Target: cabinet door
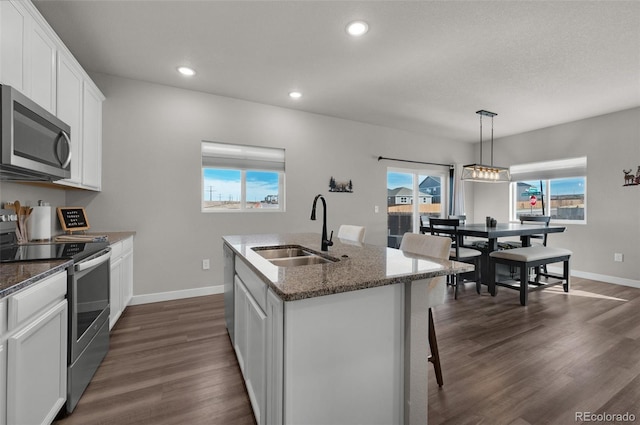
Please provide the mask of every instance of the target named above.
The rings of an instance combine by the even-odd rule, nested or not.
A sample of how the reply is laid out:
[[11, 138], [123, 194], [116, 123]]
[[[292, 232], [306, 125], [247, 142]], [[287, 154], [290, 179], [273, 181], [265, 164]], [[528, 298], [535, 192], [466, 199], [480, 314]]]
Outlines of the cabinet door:
[[6, 381], [7, 366], [6, 357], [6, 345], [2, 339], [0, 339], [0, 383], [4, 383], [0, 386], [0, 425], [6, 425], [6, 385], [3, 385]]
[[254, 299], [250, 295], [247, 298], [247, 336], [246, 373], [245, 377], [247, 390], [254, 412], [255, 417], [258, 425], [265, 423], [265, 416], [264, 418], [266, 394], [266, 316]]
[[19, 2], [11, 1], [0, 1], [0, 83], [12, 86], [24, 94], [25, 92], [24, 64], [25, 60], [24, 51], [27, 44], [26, 40], [27, 28], [29, 24], [30, 17], [25, 9]]
[[31, 424], [50, 424], [66, 400], [67, 352], [67, 301], [63, 300], [45, 313], [31, 322], [8, 339], [7, 408], [7, 425]]
[[248, 292], [237, 275], [236, 274], [234, 283], [235, 291], [234, 306], [235, 332], [234, 347], [240, 368], [244, 376], [246, 376], [245, 366], [245, 362], [247, 350], [247, 314]]
[[62, 181], [62, 183], [70, 183], [79, 186], [82, 182], [82, 109], [83, 81], [81, 73], [75, 64], [75, 61], [68, 57], [60, 51], [58, 55], [57, 74], [57, 116], [63, 121], [70, 126], [70, 130], [71, 150], [72, 154], [71, 161], [71, 178]]
[[283, 424], [283, 355], [284, 333], [284, 317], [283, 304], [282, 300], [278, 297], [269, 289], [267, 295], [267, 303], [266, 358], [266, 413], [265, 422], [269, 424]]
[[27, 86], [26, 90], [29, 97], [45, 109], [54, 114], [56, 113], [56, 45], [48, 33], [33, 20], [31, 22], [28, 38], [28, 48], [26, 52]]
[[109, 329], [111, 330], [121, 315], [122, 309], [122, 301], [121, 303], [122, 296], [121, 292], [122, 284], [122, 258], [117, 258], [111, 263], [110, 274], [110, 306]]
[[122, 312], [128, 306], [132, 298], [133, 286], [133, 252], [131, 251], [124, 255], [122, 260], [121, 291], [121, 304]]
[[93, 90], [89, 84], [85, 81], [83, 92], [83, 128], [82, 177], [83, 187], [97, 190], [101, 190], [102, 132], [102, 99], [100, 95]]

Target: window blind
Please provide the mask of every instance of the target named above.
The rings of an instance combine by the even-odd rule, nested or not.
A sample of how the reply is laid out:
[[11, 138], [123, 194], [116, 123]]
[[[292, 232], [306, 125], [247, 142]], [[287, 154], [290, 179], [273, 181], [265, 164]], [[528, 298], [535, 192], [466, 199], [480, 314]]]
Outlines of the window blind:
[[250, 169], [257, 170], [280, 171], [285, 172], [285, 149], [231, 144], [218, 142], [202, 141], [201, 145], [202, 163], [203, 167], [227, 168], [245, 170]]
[[565, 159], [516, 165], [510, 166], [511, 181], [544, 180], [562, 178], [586, 176], [587, 168], [587, 157], [580, 157]]

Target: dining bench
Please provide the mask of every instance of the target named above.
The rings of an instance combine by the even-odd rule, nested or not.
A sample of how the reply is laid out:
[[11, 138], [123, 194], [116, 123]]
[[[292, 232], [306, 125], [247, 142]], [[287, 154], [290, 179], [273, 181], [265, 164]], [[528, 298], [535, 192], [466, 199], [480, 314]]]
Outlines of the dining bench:
[[[518, 290], [520, 294], [520, 304], [526, 307], [528, 300], [528, 293], [563, 283], [564, 292], [569, 292], [570, 282], [570, 260], [572, 251], [562, 248], [535, 245], [526, 247], [490, 252], [489, 257], [490, 261], [489, 268], [489, 292], [494, 297], [497, 293], [497, 286]], [[498, 281], [496, 271], [497, 264], [502, 264], [519, 268], [519, 282], [511, 279]], [[544, 273], [544, 276], [560, 280], [540, 281], [540, 267], [559, 262], [563, 262], [563, 274]], [[529, 273], [531, 268], [535, 268], [535, 280], [529, 280]]]

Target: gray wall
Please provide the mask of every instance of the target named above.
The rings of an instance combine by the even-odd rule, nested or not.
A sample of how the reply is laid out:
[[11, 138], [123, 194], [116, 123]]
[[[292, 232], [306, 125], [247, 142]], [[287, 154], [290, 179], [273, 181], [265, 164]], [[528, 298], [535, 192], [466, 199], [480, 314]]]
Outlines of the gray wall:
[[[572, 268], [587, 276], [604, 275], [617, 278], [628, 284], [640, 283], [640, 250], [637, 245], [640, 238], [640, 186], [623, 187], [623, 169], [633, 168], [634, 174], [640, 164], [640, 108], [628, 110], [538, 130], [495, 140], [494, 147], [496, 165], [507, 166], [524, 163], [583, 156], [587, 156], [587, 224], [568, 225], [566, 233], [550, 235], [549, 244], [565, 247], [573, 251]], [[508, 185], [474, 183], [474, 219], [481, 220], [488, 215], [496, 217], [500, 221], [508, 221]], [[613, 262], [614, 253], [624, 253], [624, 263]]]
[[[336, 230], [342, 222], [367, 226], [366, 242], [386, 245], [386, 166], [403, 164], [376, 161], [378, 156], [384, 156], [445, 163], [469, 161], [473, 156], [473, 147], [386, 128], [143, 82], [99, 74], [94, 74], [93, 79], [106, 96], [103, 112], [103, 191], [99, 193], [68, 191], [66, 203], [86, 207], [93, 230], [136, 230], [134, 264], [135, 272], [134, 295], [140, 295], [217, 285], [222, 283], [222, 260], [221, 235], [281, 232], [320, 232], [322, 223], [309, 221], [313, 197], [321, 192], [327, 200], [329, 229]], [[202, 139], [225, 142], [286, 148], [286, 213], [200, 213], [200, 143]], [[332, 175], [338, 180], [352, 179], [354, 185], [354, 194], [328, 193], [328, 182]], [[211, 259], [211, 271], [201, 271], [201, 261], [206, 258]], [[374, 205], [380, 206], [380, 213], [374, 213]]]

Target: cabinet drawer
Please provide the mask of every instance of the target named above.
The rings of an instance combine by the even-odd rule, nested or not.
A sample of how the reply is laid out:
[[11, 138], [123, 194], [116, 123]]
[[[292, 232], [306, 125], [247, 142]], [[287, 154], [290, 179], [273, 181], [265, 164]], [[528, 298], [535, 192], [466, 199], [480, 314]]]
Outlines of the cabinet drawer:
[[114, 260], [118, 258], [122, 255], [123, 251], [123, 243], [124, 242], [120, 241], [110, 245], [111, 249], [111, 256], [112, 260]]
[[67, 272], [61, 272], [29, 287], [9, 297], [8, 302], [8, 330], [11, 331], [15, 329], [31, 317], [47, 307], [65, 298], [67, 291]]
[[253, 271], [251, 271], [244, 261], [240, 259], [240, 261], [236, 260], [236, 272], [244, 284], [248, 291], [263, 311], [266, 311], [266, 302], [267, 286], [263, 281], [259, 279]]

